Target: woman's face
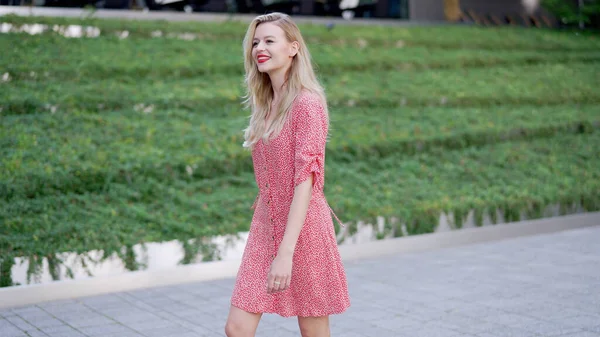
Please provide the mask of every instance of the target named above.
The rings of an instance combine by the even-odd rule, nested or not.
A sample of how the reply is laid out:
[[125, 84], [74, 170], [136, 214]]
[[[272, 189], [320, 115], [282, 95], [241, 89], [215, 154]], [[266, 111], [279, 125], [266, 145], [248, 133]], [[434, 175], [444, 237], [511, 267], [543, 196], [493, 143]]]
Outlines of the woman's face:
[[292, 58], [297, 52], [297, 43], [290, 43], [286, 38], [283, 30], [275, 24], [270, 22], [266, 22], [258, 25], [255, 32], [252, 44], [252, 56], [257, 65], [259, 71], [265, 73], [272, 74], [281, 71], [285, 72], [291, 64]]

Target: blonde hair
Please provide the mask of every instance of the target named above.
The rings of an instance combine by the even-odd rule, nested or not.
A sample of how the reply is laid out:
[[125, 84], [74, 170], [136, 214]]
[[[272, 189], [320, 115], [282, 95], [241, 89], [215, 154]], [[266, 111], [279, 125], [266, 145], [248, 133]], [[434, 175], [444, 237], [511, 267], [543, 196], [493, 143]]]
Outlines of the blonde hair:
[[[244, 131], [244, 147], [252, 149], [261, 137], [266, 140], [280, 132], [286, 121], [294, 101], [303, 90], [316, 94], [321, 100], [327, 115], [327, 107], [325, 93], [315, 74], [311, 61], [311, 56], [298, 27], [287, 14], [279, 13], [270, 13], [258, 16], [250, 23], [243, 42], [245, 74], [244, 82], [246, 87], [245, 104], [251, 111], [249, 125]], [[273, 121], [267, 131], [264, 124], [273, 100], [273, 88], [268, 74], [259, 72], [256, 62], [252, 56], [252, 45], [256, 29], [259, 24], [269, 22], [275, 24], [282, 29], [288, 42], [298, 41], [299, 47], [298, 52], [293, 58], [285, 80], [286, 85], [282, 93], [282, 97]]]

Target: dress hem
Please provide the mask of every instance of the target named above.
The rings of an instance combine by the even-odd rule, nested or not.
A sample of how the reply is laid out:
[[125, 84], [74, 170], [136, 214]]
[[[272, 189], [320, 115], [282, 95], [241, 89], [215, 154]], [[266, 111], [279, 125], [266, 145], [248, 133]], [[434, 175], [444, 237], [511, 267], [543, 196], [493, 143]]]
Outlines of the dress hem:
[[282, 317], [288, 318], [291, 317], [317, 317], [335, 315], [342, 314], [350, 307], [350, 303], [342, 309], [338, 310], [334, 310], [327, 312], [321, 312], [301, 313], [303, 312], [297, 313], [284, 313], [278, 312], [274, 310], [264, 310], [258, 311], [250, 310], [241, 305], [239, 305], [232, 301], [231, 305], [237, 308], [245, 311], [251, 313], [255, 313], [266, 314], [264, 313], [272, 314], [276, 314]]

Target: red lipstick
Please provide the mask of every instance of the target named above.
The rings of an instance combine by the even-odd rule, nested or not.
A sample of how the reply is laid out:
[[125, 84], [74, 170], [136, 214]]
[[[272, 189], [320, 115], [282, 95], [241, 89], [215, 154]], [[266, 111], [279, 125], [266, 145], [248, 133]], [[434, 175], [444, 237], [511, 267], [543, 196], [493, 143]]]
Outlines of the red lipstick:
[[263, 54], [259, 54], [257, 57], [257, 62], [259, 63], [263, 63], [269, 60], [271, 58], [268, 56]]

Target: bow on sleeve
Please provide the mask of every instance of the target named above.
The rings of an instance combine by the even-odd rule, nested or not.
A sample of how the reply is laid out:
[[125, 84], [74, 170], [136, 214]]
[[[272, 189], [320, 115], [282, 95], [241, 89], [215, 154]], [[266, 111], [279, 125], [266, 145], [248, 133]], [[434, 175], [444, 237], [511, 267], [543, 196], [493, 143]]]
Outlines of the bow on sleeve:
[[294, 187], [306, 180], [313, 174], [313, 189], [322, 190], [324, 183], [324, 158], [328, 127], [328, 121], [325, 109], [319, 98], [315, 95], [307, 95], [301, 99], [294, 114], [294, 133], [295, 137], [294, 170]]

